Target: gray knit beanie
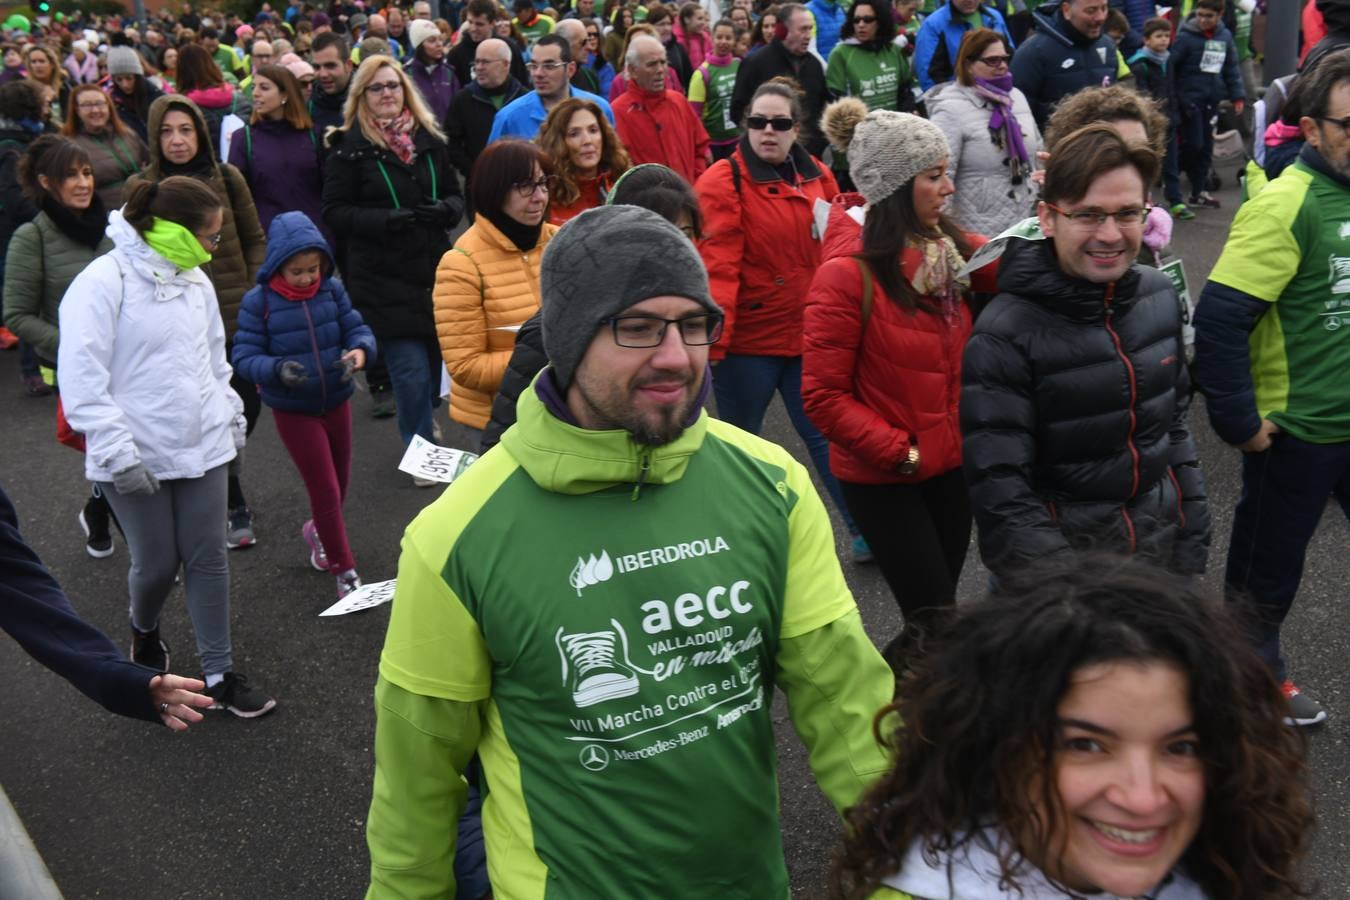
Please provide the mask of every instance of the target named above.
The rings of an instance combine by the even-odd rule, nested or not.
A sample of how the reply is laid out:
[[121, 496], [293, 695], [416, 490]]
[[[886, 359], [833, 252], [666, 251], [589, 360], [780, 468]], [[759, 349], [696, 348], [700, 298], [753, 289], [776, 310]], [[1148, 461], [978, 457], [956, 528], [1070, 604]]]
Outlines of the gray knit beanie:
[[678, 228], [656, 213], [636, 206], [616, 205], [589, 209], [566, 223], [549, 242], [541, 263], [542, 331], [544, 346], [559, 388], [566, 389], [602, 321], [642, 301], [664, 295], [684, 297], [696, 301], [711, 312], [722, 312], [711, 297], [705, 267], [693, 244]]
[[941, 129], [928, 120], [911, 114], [884, 110], [868, 111], [864, 103], [856, 98], [845, 98], [828, 106], [822, 115], [822, 129], [836, 149], [847, 153], [850, 175], [868, 203], [875, 204], [884, 200], [920, 173], [935, 166], [950, 156], [949, 146]]
[[107, 52], [107, 71], [110, 76], [127, 75], [142, 75], [144, 70], [139, 54], [132, 48], [125, 46], [113, 46]]

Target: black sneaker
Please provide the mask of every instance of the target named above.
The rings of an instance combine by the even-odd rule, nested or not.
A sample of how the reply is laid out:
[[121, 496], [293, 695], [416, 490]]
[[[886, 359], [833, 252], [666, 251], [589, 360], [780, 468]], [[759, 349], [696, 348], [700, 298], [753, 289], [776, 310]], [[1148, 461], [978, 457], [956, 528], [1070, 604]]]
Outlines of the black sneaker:
[[253, 546], [257, 541], [253, 526], [253, 518], [250, 510], [245, 506], [234, 507], [229, 511], [227, 521], [227, 548], [232, 550], [245, 548]]
[[1289, 710], [1284, 722], [1288, 725], [1299, 727], [1305, 727], [1319, 724], [1327, 720], [1327, 712], [1320, 704], [1303, 694], [1291, 680], [1287, 679], [1281, 685], [1282, 692], [1288, 702]]
[[396, 415], [396, 403], [391, 388], [370, 388], [372, 400], [371, 417], [377, 419], [390, 418]]
[[86, 536], [86, 551], [91, 557], [99, 559], [106, 558], [113, 554], [113, 543], [110, 531], [109, 510], [106, 502], [101, 498], [90, 496], [79, 515], [79, 522]]
[[160, 672], [167, 672], [169, 667], [170, 653], [168, 645], [160, 636], [158, 627], [148, 632], [140, 632], [132, 626], [133, 638], [131, 650], [131, 658], [133, 662], [156, 670]]
[[211, 709], [224, 709], [242, 718], [253, 718], [262, 716], [273, 710], [277, 704], [275, 700], [248, 686], [246, 677], [233, 672], [226, 672], [222, 681], [211, 687], [207, 687], [204, 692], [214, 700]]

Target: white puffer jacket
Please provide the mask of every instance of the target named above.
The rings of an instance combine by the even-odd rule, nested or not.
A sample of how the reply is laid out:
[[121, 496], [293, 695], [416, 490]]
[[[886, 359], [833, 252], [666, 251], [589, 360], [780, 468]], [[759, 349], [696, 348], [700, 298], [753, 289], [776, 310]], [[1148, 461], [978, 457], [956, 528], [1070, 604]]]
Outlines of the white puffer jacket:
[[214, 289], [199, 267], [183, 272], [149, 247], [118, 211], [112, 212], [107, 232], [115, 248], [93, 262], [73, 280], [59, 307], [61, 341], [58, 356], [62, 401], [69, 424], [86, 437], [86, 479], [111, 482], [114, 474], [142, 462], [158, 480], [194, 478], [234, 458], [244, 439], [243, 403], [229, 384], [232, 371], [224, 355], [225, 333]]
[[[962, 229], [992, 237], [1033, 213], [1038, 193], [1035, 185], [1024, 175], [1021, 185], [1012, 185], [1004, 150], [994, 143], [988, 123], [995, 104], [979, 95], [975, 88], [949, 82], [934, 87], [924, 97], [930, 119], [945, 133], [951, 152], [948, 172], [956, 184], [950, 214]], [[1032, 168], [1039, 168], [1036, 159], [1042, 140], [1026, 98], [1020, 90], [1013, 88], [1013, 113], [1021, 127], [1024, 142]]]

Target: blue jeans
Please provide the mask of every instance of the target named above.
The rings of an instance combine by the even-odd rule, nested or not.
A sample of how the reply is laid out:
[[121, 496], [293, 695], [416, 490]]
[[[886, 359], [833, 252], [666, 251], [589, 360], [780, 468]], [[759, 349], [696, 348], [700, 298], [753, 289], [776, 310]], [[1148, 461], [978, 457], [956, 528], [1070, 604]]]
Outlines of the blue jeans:
[[432, 442], [432, 411], [439, 395], [441, 360], [439, 352], [430, 341], [411, 339], [389, 339], [380, 341], [379, 346], [388, 370], [397, 409], [397, 420], [402, 440], [406, 446], [415, 434]]
[[1333, 495], [1350, 518], [1350, 443], [1314, 444], [1280, 433], [1265, 452], [1245, 454], [1242, 461], [1243, 491], [1235, 509], [1225, 577], [1229, 599], [1245, 606], [1250, 618], [1247, 624], [1254, 644], [1281, 681], [1288, 676], [1280, 649], [1280, 627], [1291, 608], [1301, 580], [1307, 548], [1329, 499]]
[[849, 512], [838, 483], [829, 466], [828, 441], [806, 416], [801, 397], [802, 357], [781, 357], [729, 354], [714, 369], [713, 387], [720, 419], [754, 434], [759, 434], [766, 412], [776, 390], [780, 395], [793, 426], [806, 445], [816, 471], [842, 517], [851, 536], [859, 532]]

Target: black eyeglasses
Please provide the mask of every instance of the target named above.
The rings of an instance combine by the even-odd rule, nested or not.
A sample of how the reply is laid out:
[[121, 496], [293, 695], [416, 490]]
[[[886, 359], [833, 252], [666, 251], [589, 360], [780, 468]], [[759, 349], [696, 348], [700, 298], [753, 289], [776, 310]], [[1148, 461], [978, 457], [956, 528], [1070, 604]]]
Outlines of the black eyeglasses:
[[1132, 207], [1119, 210], [1113, 213], [1097, 211], [1068, 212], [1052, 204], [1046, 204], [1050, 209], [1069, 220], [1074, 227], [1084, 230], [1094, 230], [1103, 226], [1108, 218], [1114, 219], [1118, 227], [1123, 230], [1137, 228], [1146, 220], [1150, 207]]
[[659, 347], [664, 340], [668, 325], [675, 324], [678, 328], [681, 339], [686, 346], [705, 346], [715, 343], [722, 334], [724, 319], [721, 314], [703, 313], [675, 319], [641, 315], [618, 316], [602, 319], [600, 324], [610, 326], [616, 343], [620, 347], [641, 349]]
[[1350, 136], [1350, 117], [1338, 119], [1322, 116], [1316, 117], [1319, 122], [1323, 122], [1332, 123], [1339, 126], [1344, 135]]
[[746, 121], [747, 127], [752, 130], [764, 130], [771, 127], [774, 131], [783, 132], [789, 131], [797, 124], [791, 117], [747, 116]]
[[513, 187], [522, 198], [529, 198], [538, 190], [542, 190], [546, 193], [550, 192], [556, 181], [556, 176], [552, 175], [546, 175], [537, 180], [528, 180], [515, 183]]
[[995, 68], [1009, 65], [1012, 57], [1009, 55], [995, 55], [997, 56], [979, 57], [978, 61]]
[[877, 16], [860, 15], [855, 15], [852, 20], [856, 24], [871, 24], [877, 22]]

